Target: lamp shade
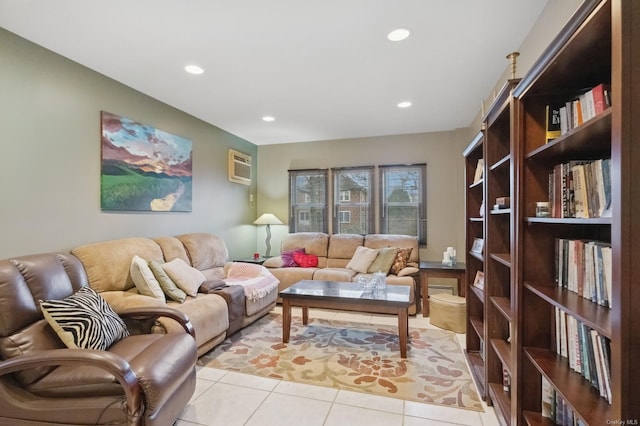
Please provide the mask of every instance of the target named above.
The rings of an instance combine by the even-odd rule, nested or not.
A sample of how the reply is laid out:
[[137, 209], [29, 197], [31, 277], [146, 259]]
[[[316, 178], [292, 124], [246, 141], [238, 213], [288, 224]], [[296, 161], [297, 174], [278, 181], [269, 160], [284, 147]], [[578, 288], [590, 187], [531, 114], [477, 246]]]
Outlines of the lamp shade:
[[278, 225], [283, 224], [276, 216], [270, 213], [266, 213], [261, 215], [258, 219], [256, 219], [253, 223], [257, 225]]

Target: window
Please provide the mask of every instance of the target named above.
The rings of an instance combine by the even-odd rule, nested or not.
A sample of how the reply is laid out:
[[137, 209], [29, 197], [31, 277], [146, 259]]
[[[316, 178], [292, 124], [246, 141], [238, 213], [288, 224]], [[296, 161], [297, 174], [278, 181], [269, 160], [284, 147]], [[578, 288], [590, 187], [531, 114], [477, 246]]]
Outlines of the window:
[[420, 244], [426, 244], [426, 165], [379, 166], [381, 192], [380, 213], [380, 232], [390, 234], [401, 234], [417, 236]]
[[328, 232], [327, 227], [327, 188], [326, 184], [327, 178], [327, 170], [296, 170], [294, 171], [289, 171], [290, 181], [290, 232]]
[[333, 210], [334, 214], [333, 233], [365, 234], [374, 232], [373, 217], [373, 167], [340, 168], [332, 169], [334, 188], [334, 203]]

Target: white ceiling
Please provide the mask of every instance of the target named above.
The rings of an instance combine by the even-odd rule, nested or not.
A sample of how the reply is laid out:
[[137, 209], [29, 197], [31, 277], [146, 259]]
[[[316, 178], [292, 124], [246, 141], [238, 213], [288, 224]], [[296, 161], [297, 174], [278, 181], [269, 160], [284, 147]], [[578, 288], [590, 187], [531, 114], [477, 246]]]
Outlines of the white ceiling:
[[[258, 145], [452, 130], [469, 126], [480, 108], [480, 102], [489, 94], [509, 64], [505, 54], [518, 49], [548, 0], [127, 0], [92, 1], [82, 0], [0, 0], [0, 26], [10, 31], [203, 120]], [[399, 27], [410, 28], [412, 35], [403, 42], [389, 42], [386, 33]], [[182, 68], [189, 63], [199, 64], [206, 71], [200, 76], [187, 75]], [[414, 105], [407, 109], [398, 109], [396, 103], [409, 99]], [[272, 114], [276, 120], [267, 124], [260, 117]]]

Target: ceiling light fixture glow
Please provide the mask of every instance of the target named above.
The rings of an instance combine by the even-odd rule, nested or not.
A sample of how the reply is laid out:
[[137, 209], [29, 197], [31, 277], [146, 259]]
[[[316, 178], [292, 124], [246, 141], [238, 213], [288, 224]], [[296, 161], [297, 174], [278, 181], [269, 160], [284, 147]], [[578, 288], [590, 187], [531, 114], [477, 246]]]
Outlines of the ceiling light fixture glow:
[[387, 36], [387, 38], [391, 41], [400, 41], [404, 40], [409, 37], [411, 31], [405, 28], [400, 28], [390, 32]]
[[402, 109], [411, 107], [412, 106], [412, 102], [410, 101], [401, 101], [403, 102], [399, 102], [397, 105], [398, 108], [402, 108]]
[[275, 118], [272, 116], [264, 116], [263, 115], [262, 120], [266, 122], [271, 122], [275, 121]]
[[202, 68], [196, 65], [191, 64], [184, 67], [185, 71], [191, 74], [198, 75], [202, 74], [204, 71]]

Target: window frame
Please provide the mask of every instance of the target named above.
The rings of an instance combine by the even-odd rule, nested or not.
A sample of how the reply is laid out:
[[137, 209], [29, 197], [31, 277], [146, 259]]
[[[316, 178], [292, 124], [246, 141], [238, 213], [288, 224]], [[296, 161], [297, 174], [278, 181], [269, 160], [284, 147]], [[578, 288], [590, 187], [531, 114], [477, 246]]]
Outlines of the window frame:
[[[426, 163], [420, 163], [418, 164], [386, 165], [378, 166], [379, 197], [378, 214], [378, 218], [379, 232], [385, 234], [404, 234], [413, 235], [413, 233], [407, 232], [400, 232], [394, 231], [390, 232], [389, 221], [388, 207], [397, 207], [415, 205], [417, 208], [416, 225], [415, 225], [417, 237], [420, 245], [427, 245], [427, 188]], [[407, 203], [398, 202], [394, 203], [387, 202], [386, 195], [388, 182], [387, 177], [389, 173], [401, 171], [409, 172], [414, 170], [419, 172], [417, 179], [417, 188], [413, 191], [420, 199], [416, 201], [414, 200]]]
[[[328, 217], [329, 212], [328, 199], [328, 169], [305, 169], [303, 170], [289, 170], [289, 230], [291, 233], [300, 232], [328, 232]], [[321, 188], [319, 191], [323, 192], [315, 202], [311, 202], [313, 197], [307, 192], [300, 191], [303, 195], [303, 201], [298, 201], [294, 198], [299, 191], [297, 181], [299, 177], [305, 177], [303, 176], [321, 178]], [[305, 212], [308, 214], [309, 222], [313, 222], [314, 215], [321, 214], [321, 227], [313, 229], [308, 225], [302, 230], [300, 224], [300, 213]]]
[[[331, 177], [333, 192], [333, 201], [331, 206], [332, 220], [332, 233], [366, 234], [375, 233], [375, 166], [355, 166], [353, 167], [331, 168]], [[367, 188], [358, 192], [366, 194], [365, 201], [361, 201], [360, 197], [355, 194], [358, 188], [362, 188], [361, 182], [357, 182], [350, 177], [349, 178], [353, 186], [343, 190], [340, 186], [343, 182], [343, 176], [352, 175], [354, 174], [361, 174], [366, 178]], [[350, 213], [350, 222], [341, 222], [340, 213], [348, 210]], [[348, 191], [349, 195], [348, 200], [343, 199], [343, 193]], [[343, 231], [344, 224], [348, 224], [349, 231]], [[366, 215], [366, 219], [362, 219], [363, 215]]]

